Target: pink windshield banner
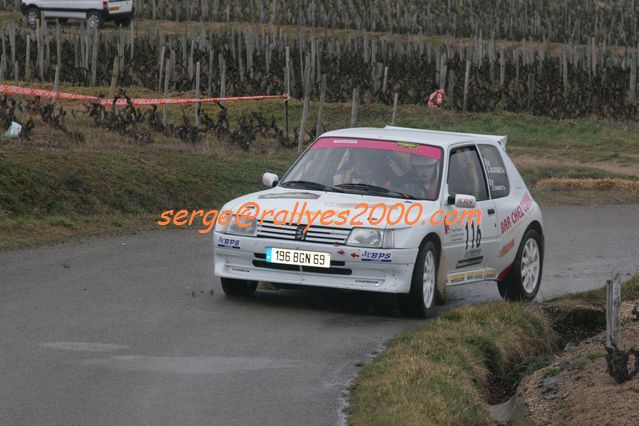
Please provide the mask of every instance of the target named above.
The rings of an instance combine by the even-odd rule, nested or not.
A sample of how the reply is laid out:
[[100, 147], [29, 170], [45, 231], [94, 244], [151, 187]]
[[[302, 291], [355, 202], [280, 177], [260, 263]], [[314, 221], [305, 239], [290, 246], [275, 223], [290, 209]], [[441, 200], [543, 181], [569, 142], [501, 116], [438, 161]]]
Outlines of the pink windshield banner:
[[401, 152], [428, 157], [440, 160], [442, 155], [442, 148], [410, 142], [392, 141], [364, 139], [338, 138], [321, 138], [312, 145], [311, 150], [331, 148], [345, 148], [368, 149], [374, 149]]

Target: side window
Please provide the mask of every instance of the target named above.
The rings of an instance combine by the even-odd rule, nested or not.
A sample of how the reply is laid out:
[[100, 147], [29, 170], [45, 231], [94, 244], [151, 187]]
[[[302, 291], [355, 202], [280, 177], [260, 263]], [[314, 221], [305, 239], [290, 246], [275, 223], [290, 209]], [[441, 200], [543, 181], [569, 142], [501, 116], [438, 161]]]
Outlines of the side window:
[[451, 152], [449, 166], [448, 178], [449, 194], [466, 194], [475, 196], [478, 201], [488, 199], [488, 193], [482, 167], [479, 156], [474, 146], [469, 146], [456, 149]]
[[500, 152], [496, 147], [489, 145], [479, 145], [479, 149], [485, 168], [492, 199], [508, 196], [510, 190], [508, 177], [505, 166]]

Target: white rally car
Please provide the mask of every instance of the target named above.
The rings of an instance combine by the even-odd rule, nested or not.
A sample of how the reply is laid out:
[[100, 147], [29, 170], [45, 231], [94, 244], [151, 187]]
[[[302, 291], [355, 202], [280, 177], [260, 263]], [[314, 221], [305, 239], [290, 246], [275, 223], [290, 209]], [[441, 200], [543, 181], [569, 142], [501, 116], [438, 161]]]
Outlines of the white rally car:
[[[215, 275], [220, 277], [226, 295], [247, 296], [255, 292], [259, 280], [285, 287], [310, 286], [392, 293], [398, 294], [400, 311], [410, 315], [428, 316], [434, 305], [445, 303], [445, 286], [496, 280], [501, 296], [508, 300], [532, 301], [539, 290], [543, 268], [544, 237], [541, 211], [505, 150], [507, 137], [387, 127], [383, 128], [355, 128], [328, 132], [320, 136], [299, 158], [281, 180], [274, 174], [265, 173], [263, 179], [269, 189], [232, 200], [222, 208], [236, 214], [229, 220], [215, 224]], [[453, 219], [471, 211], [477, 214], [465, 223]], [[325, 221], [311, 220], [315, 214], [332, 211]]]

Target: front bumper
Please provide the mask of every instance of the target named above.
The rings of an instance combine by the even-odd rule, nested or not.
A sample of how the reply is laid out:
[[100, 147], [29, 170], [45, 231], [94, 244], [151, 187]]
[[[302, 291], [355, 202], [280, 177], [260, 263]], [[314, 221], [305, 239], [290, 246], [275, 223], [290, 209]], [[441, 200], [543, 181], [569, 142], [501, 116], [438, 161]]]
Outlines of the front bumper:
[[[215, 275], [219, 277], [297, 285], [394, 293], [409, 293], [411, 278], [418, 249], [368, 249], [346, 246], [264, 238], [233, 236], [214, 232], [214, 261]], [[331, 268], [316, 268], [274, 264], [265, 262], [266, 247], [274, 247], [331, 253]], [[384, 254], [385, 261], [371, 260], [371, 253]]]

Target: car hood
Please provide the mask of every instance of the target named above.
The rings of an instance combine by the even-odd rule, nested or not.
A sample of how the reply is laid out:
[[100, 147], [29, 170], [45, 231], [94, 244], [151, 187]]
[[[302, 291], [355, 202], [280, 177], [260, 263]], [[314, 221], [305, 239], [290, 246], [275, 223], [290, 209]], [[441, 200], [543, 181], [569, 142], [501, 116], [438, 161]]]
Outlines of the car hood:
[[[263, 212], [272, 210], [276, 213], [285, 210], [291, 213], [287, 217], [292, 217], [292, 211], [296, 212], [296, 221], [299, 221], [299, 215], [303, 208], [312, 215], [318, 211], [334, 210], [336, 215], [346, 211], [344, 215], [348, 217], [348, 221], [343, 225], [334, 224], [329, 226], [352, 228], [351, 222], [353, 219], [363, 222], [363, 227], [382, 228], [404, 228], [408, 226], [403, 219], [395, 225], [388, 225], [388, 221], [382, 218], [385, 216], [393, 222], [398, 219], [403, 209], [398, 205], [403, 205], [406, 209], [415, 204], [422, 204], [422, 217], [426, 218], [436, 210], [436, 203], [432, 201], [416, 200], [407, 200], [396, 198], [344, 193], [294, 189], [277, 187], [267, 190], [245, 195], [228, 202], [222, 209], [239, 213], [250, 205], [259, 209], [258, 220], [262, 217]], [[406, 215], [410, 221], [415, 220], [418, 216], [420, 209], [415, 207]], [[380, 205], [374, 209], [377, 203], [385, 204], [388, 210], [395, 206], [390, 215], [384, 213], [385, 209]], [[368, 218], [371, 211], [373, 211], [372, 218], [374, 222], [380, 221], [380, 224], [368, 224]], [[307, 216], [303, 216], [300, 224], [307, 224]], [[264, 220], [273, 220], [273, 215], [267, 215]], [[320, 225], [319, 215], [313, 224]], [[335, 221], [339, 219], [335, 216], [327, 220]], [[368, 208], [363, 207], [361, 203], [367, 203]], [[280, 213], [279, 220], [284, 217], [284, 213]]]

